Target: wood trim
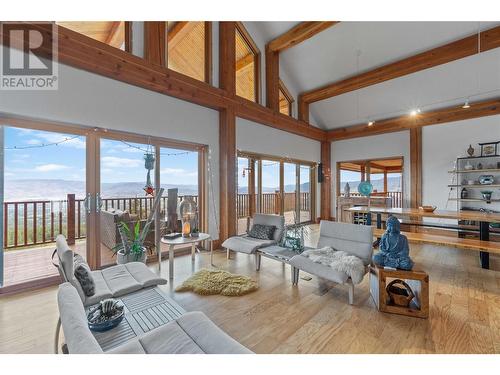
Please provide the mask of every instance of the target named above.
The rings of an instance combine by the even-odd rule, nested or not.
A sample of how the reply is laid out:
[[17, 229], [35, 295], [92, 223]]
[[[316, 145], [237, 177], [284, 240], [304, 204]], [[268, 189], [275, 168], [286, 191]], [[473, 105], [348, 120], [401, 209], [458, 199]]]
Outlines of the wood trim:
[[125, 21], [125, 51], [129, 53], [132, 53], [133, 49], [133, 41], [132, 43], [133, 38], [132, 23], [131, 21]]
[[329, 220], [331, 216], [331, 142], [327, 141], [323, 141], [321, 144], [321, 160], [323, 168], [323, 181], [321, 184], [321, 210], [320, 214], [322, 220]]
[[292, 163], [314, 167], [318, 163], [309, 161], [292, 158], [278, 156], [276, 155], [265, 154], [252, 152], [249, 151], [237, 150], [237, 157], [248, 158], [255, 160], [264, 160], [280, 162], [282, 161], [288, 163]]
[[309, 109], [309, 103], [305, 102], [303, 99], [302, 94], [300, 94], [299, 93], [297, 106], [298, 110], [298, 119], [305, 122], [309, 123], [310, 112]]
[[112, 24], [111, 28], [107, 37], [106, 38], [105, 43], [107, 44], [114, 45], [114, 44], [116, 41], [117, 35], [118, 37], [117, 32], [118, 32], [120, 27], [121, 21], [113, 21]]
[[347, 78], [301, 94], [300, 101], [311, 103], [329, 98], [400, 77], [456, 60], [495, 48], [500, 47], [500, 26], [479, 33], [481, 38], [476, 34], [409, 57], [377, 68], [361, 74]]
[[205, 37], [204, 55], [205, 71], [204, 75], [205, 77], [205, 82], [210, 85], [212, 85], [213, 79], [213, 58], [212, 53], [213, 55], [212, 31], [212, 21], [205, 21], [204, 37]]
[[[236, 29], [242, 37], [253, 53], [254, 61], [254, 80], [255, 88], [254, 86], [255, 94], [255, 102], [260, 104], [261, 96], [261, 52], [257, 45], [254, 41], [250, 34], [241, 21], [236, 21], [238, 22], [234, 22]], [[235, 39], [233, 39], [233, 44], [235, 44]], [[235, 64], [236, 67], [236, 61]]]
[[[280, 90], [283, 94], [288, 103], [288, 115], [291, 116], [293, 115], [292, 111], [294, 100], [293, 96], [292, 95], [284, 83], [280, 78], [279, 80], [279, 92]], [[280, 110], [279, 106], [278, 109], [279, 110]]]
[[410, 208], [419, 208], [422, 204], [422, 128], [414, 128], [410, 130], [410, 186]]
[[165, 35], [166, 35], [166, 26], [165, 22], [151, 21], [144, 21], [144, 56], [146, 60], [153, 64], [162, 66], [166, 66], [167, 62]]
[[424, 126], [435, 125], [481, 117], [500, 114], [500, 98], [496, 98], [469, 104], [471, 108], [465, 109], [460, 105], [453, 106], [422, 113], [415, 116], [404, 115], [399, 117], [382, 120], [377, 121], [372, 127], [365, 124], [356, 125], [349, 127], [329, 130], [327, 138], [332, 141], [368, 136], [400, 131]]
[[196, 27], [196, 23], [191, 21], [177, 21], [170, 31], [168, 31], [168, 25], [165, 21], [165, 29], [167, 37], [167, 48], [174, 48], [186, 35]]
[[274, 39], [268, 44], [270, 52], [279, 52], [292, 47], [312, 37], [318, 33], [338, 23], [338, 21], [332, 21], [330, 22], [302, 22], [297, 25], [285, 33]]

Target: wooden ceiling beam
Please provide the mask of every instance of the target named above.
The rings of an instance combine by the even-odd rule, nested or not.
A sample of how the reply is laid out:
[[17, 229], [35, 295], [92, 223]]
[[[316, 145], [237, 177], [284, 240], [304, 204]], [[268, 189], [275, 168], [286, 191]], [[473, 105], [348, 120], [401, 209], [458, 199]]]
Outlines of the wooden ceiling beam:
[[120, 32], [120, 28], [121, 22], [119, 21], [114, 21], [111, 26], [107, 37], [105, 43], [111, 45], [115, 47], [120, 48], [122, 43], [124, 42], [124, 35], [120, 35], [119, 30]]
[[169, 49], [175, 48], [178, 43], [197, 26], [196, 22], [186, 21], [179, 21], [174, 24], [171, 30], [167, 31], [167, 44]]
[[343, 80], [332, 83], [316, 89], [305, 92], [300, 95], [300, 102], [309, 104], [390, 80], [430, 68], [453, 61], [485, 51], [500, 47], [500, 26], [481, 32], [479, 36], [476, 34], [409, 57], [377, 68], [361, 74], [353, 76]]
[[238, 71], [243, 69], [250, 64], [254, 62], [255, 58], [255, 56], [253, 53], [249, 53], [240, 59], [236, 61], [236, 71]]
[[294, 46], [312, 37], [318, 33], [338, 23], [338, 21], [334, 21], [328, 22], [302, 22], [297, 25], [288, 31], [268, 43], [268, 50], [271, 52], [279, 52], [285, 50]]
[[334, 141], [394, 132], [426, 126], [435, 125], [481, 117], [500, 114], [500, 98], [496, 98], [470, 104], [470, 108], [464, 108], [460, 105], [453, 106], [422, 113], [415, 116], [406, 115], [394, 118], [383, 120], [379, 120], [371, 126], [365, 124], [361, 124], [343, 128], [328, 130], [328, 140]]

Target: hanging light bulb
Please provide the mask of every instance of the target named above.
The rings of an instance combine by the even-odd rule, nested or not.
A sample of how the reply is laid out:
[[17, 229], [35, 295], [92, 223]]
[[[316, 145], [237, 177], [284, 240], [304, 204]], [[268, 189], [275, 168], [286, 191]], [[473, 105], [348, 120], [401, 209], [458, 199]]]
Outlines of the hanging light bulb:
[[467, 109], [470, 108], [469, 99], [467, 98], [463, 106], [462, 107], [463, 109]]

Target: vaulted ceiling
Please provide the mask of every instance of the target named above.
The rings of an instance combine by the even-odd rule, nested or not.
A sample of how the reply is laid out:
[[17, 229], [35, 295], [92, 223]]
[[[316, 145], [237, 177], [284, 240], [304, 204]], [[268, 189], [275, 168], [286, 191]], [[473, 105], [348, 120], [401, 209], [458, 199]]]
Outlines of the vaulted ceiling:
[[[294, 47], [282, 52], [280, 56], [280, 73], [287, 76], [286, 84], [292, 92], [302, 93], [358, 74], [477, 33], [479, 29], [483, 30], [500, 25], [499, 22], [341, 22]], [[425, 110], [453, 105], [463, 102], [464, 98], [471, 97], [471, 101], [500, 96], [500, 48], [465, 58], [317, 102], [310, 104], [310, 122], [327, 130], [403, 114], [414, 108]], [[268, 42], [292, 27], [297, 23], [283, 22], [259, 22], [258, 29], [265, 34], [264, 39]]]

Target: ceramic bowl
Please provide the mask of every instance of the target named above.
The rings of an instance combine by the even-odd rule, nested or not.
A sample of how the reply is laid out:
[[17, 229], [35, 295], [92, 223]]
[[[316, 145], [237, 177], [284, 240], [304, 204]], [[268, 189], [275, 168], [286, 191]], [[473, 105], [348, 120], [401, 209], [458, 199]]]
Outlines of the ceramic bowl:
[[419, 207], [419, 209], [424, 211], [425, 212], [433, 212], [435, 211], [437, 207], [435, 206], [426, 205], [424, 206]]
[[491, 191], [481, 191], [481, 192], [483, 199], [487, 201], [487, 202], [491, 201], [491, 197], [493, 192]]

